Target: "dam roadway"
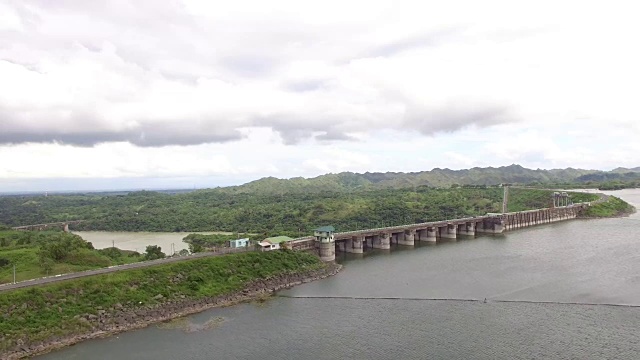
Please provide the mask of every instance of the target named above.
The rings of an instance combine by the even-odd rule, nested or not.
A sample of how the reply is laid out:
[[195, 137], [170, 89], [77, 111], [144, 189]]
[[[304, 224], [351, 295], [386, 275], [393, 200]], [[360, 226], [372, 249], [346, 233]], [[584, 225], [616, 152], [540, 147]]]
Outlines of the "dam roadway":
[[516, 212], [489, 214], [482, 216], [421, 223], [336, 233], [316, 233], [314, 237], [309, 237], [297, 239], [293, 242], [293, 250], [304, 250], [315, 248], [323, 261], [335, 261], [335, 252], [363, 253], [366, 248], [380, 249], [390, 249], [392, 244], [412, 246], [417, 241], [435, 242], [442, 240], [452, 241], [460, 237], [472, 237], [479, 233], [497, 234], [510, 230], [567, 220], [576, 218], [583, 209], [589, 207], [592, 203], [581, 203], [570, 205]]
[[0, 285], [0, 292], [16, 289], [48, 284], [61, 281], [86, 277], [91, 276], [116, 272], [126, 270], [136, 269], [159, 265], [215, 256], [220, 256], [232, 253], [246, 252], [247, 250], [243, 248], [236, 249], [238, 250], [226, 249], [221, 251], [196, 253], [186, 256], [180, 256], [134, 263], [122, 265], [118, 265], [100, 269], [90, 270], [58, 275], [47, 277], [28, 280], [15, 283], [4, 284]]

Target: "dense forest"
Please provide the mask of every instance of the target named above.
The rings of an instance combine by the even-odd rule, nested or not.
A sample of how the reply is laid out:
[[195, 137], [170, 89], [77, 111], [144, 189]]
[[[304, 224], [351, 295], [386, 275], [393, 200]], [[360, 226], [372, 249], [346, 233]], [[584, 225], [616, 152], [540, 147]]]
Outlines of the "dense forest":
[[[81, 219], [86, 221], [76, 226], [77, 230], [136, 231], [225, 231], [268, 235], [286, 235], [293, 236], [306, 235], [316, 226], [333, 225], [339, 231], [431, 221], [460, 217], [481, 215], [491, 212], [499, 212], [501, 208], [503, 189], [499, 187], [471, 186], [457, 186], [441, 189], [424, 186], [397, 189], [313, 191], [299, 191], [291, 190], [280, 193], [269, 191], [239, 191], [235, 188], [225, 188], [195, 191], [190, 193], [172, 194], [145, 191], [113, 196], [87, 194], [44, 196], [10, 196], [0, 197], [0, 223], [13, 226]], [[551, 206], [551, 191], [513, 188], [510, 193], [509, 212]], [[575, 203], [593, 196], [576, 193], [574, 197]]]

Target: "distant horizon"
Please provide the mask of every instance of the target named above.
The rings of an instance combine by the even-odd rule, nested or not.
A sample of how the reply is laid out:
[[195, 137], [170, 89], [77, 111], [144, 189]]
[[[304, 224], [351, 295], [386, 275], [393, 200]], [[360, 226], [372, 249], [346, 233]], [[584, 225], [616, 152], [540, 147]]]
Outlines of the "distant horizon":
[[[221, 182], [217, 184], [205, 184], [209, 179], [195, 179], [185, 180], [192, 185], [187, 185], [184, 179], [162, 178], [105, 178], [89, 179], [85, 178], [51, 179], [30, 179], [29, 182], [34, 182], [39, 186], [53, 181], [60, 187], [42, 187], [35, 189], [22, 188], [13, 190], [6, 190], [2, 187], [1, 196], [44, 194], [103, 193], [146, 191], [165, 192], [185, 192], [222, 187], [241, 186], [251, 182], [266, 178], [274, 178], [285, 180], [300, 178], [309, 179], [331, 174], [350, 173], [358, 174], [375, 173], [401, 173], [405, 174], [427, 172], [438, 170], [449, 170], [456, 171], [469, 170], [474, 168], [487, 169], [492, 168], [497, 169], [512, 166], [520, 166], [526, 169], [535, 171], [537, 170], [548, 171], [569, 169], [602, 172], [609, 172], [621, 168], [632, 170], [638, 167], [631, 167], [615, 166], [608, 170], [596, 169], [585, 169], [576, 167], [556, 168], [532, 168], [516, 164], [494, 166], [475, 166], [467, 168], [452, 169], [445, 167], [434, 167], [429, 170], [407, 171], [350, 171], [330, 172], [308, 176], [295, 176], [281, 177], [270, 175], [255, 178]], [[77, 184], [77, 188], [65, 188], [65, 183]], [[133, 182], [138, 185], [126, 185]], [[95, 188], [90, 186], [90, 184], [96, 184]], [[106, 186], [107, 182], [112, 186]], [[141, 184], [147, 182], [146, 186]], [[114, 184], [122, 184], [119, 186]]]
[[183, 0], [156, 2], [124, 0], [115, 2], [21, 1], [0, 2], [0, 34], [7, 45], [0, 47], [0, 191], [79, 191], [135, 189], [200, 188], [236, 185], [269, 176], [286, 179], [344, 172], [414, 172], [437, 168], [461, 169], [516, 163], [531, 169], [579, 168], [611, 170], [611, 163], [628, 168], [640, 164], [640, 108], [636, 107], [635, 84], [640, 83], [640, 53], [632, 46], [640, 29], [633, 3], [610, 7], [582, 2], [515, 3], [502, 0], [447, 2], [410, 2], [401, 5], [391, 0], [368, 2], [214, 2]]

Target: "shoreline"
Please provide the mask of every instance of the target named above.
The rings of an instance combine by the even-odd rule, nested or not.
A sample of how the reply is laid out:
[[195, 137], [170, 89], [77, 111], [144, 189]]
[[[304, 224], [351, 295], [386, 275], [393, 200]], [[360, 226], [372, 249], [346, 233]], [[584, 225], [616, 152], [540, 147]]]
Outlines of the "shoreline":
[[628, 217], [638, 212], [637, 211], [634, 207], [634, 211], [627, 211], [619, 212], [613, 215], [607, 216], [579, 216], [575, 218], [577, 219], [606, 219], [623, 218]]
[[121, 310], [117, 309], [113, 314], [105, 312], [99, 316], [89, 315], [85, 318], [87, 323], [93, 327], [85, 333], [65, 336], [34, 344], [17, 346], [18, 348], [2, 354], [2, 358], [8, 360], [21, 359], [44, 354], [70, 346], [88, 340], [108, 337], [123, 332], [144, 328], [148, 326], [202, 312], [214, 308], [231, 306], [270, 296], [275, 292], [335, 275], [342, 269], [342, 265], [335, 263], [330, 263], [321, 269], [297, 273], [285, 273], [272, 278], [262, 279], [249, 283], [242, 289], [229, 294], [199, 299], [187, 299], [171, 300], [154, 306]]

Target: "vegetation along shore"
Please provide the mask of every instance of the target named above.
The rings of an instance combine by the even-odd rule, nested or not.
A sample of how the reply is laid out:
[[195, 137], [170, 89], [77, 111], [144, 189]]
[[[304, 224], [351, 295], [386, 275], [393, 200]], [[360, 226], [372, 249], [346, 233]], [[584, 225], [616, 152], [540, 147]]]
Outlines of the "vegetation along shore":
[[50, 285], [15, 290], [3, 294], [0, 298], [0, 312], [3, 318], [0, 322], [0, 357], [4, 359], [16, 359], [43, 353], [88, 339], [105, 336], [184, 316], [217, 306], [226, 306], [258, 298], [287, 287], [333, 275], [339, 271], [340, 265], [323, 263], [314, 254], [282, 250], [262, 253], [252, 252], [200, 259], [67, 281]]
[[630, 215], [636, 211], [635, 207], [615, 196], [608, 196], [604, 201], [594, 204], [581, 213], [581, 217], [586, 218], [595, 218], [618, 217]]

